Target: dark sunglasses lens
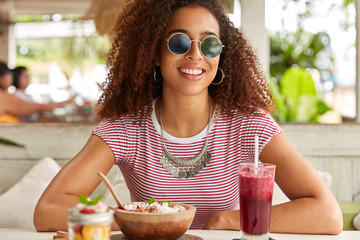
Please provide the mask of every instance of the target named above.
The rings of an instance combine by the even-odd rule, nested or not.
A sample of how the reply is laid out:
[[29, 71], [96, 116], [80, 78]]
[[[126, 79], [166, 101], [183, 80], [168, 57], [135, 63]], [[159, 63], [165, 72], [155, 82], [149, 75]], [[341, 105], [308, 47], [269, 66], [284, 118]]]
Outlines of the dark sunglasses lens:
[[201, 51], [204, 56], [208, 58], [213, 58], [218, 56], [222, 51], [222, 44], [220, 40], [218, 38], [214, 37], [206, 37], [201, 43]]
[[188, 37], [184, 34], [179, 33], [181, 34], [176, 34], [172, 35], [168, 41], [168, 47], [171, 52], [176, 55], [182, 55], [186, 53], [189, 50], [191, 42], [190, 41]]

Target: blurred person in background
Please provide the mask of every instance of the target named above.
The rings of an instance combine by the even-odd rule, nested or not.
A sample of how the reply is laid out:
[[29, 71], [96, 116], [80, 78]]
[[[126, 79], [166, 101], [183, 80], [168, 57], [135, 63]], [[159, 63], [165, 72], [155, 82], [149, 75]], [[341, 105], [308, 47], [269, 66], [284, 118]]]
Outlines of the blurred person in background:
[[[28, 102], [32, 103], [36, 103], [31, 96], [26, 93], [26, 90], [29, 84], [30, 80], [29, 73], [26, 67], [22, 66], [18, 66], [12, 70], [13, 74], [13, 85], [15, 86], [16, 90], [14, 94], [21, 99]], [[21, 121], [24, 122], [34, 122], [39, 119], [39, 114], [35, 113], [25, 117], [20, 117]]]
[[28, 116], [35, 113], [43, 112], [48, 111], [52, 111], [56, 108], [62, 107], [67, 103], [73, 102], [71, 101], [73, 100], [59, 103], [40, 104], [27, 102], [12, 94], [9, 94], [6, 90], [9, 86], [5, 85], [10, 82], [12, 86], [12, 75], [10, 70], [6, 64], [0, 61], [0, 81], [1, 85], [0, 92], [0, 123], [20, 123], [21, 121], [18, 117]]
[[1, 73], [0, 74], [0, 89], [3, 90], [7, 91], [10, 86], [12, 86], [13, 80], [11, 73], [11, 72], [8, 68], [6, 64], [2, 62], [0, 62]]

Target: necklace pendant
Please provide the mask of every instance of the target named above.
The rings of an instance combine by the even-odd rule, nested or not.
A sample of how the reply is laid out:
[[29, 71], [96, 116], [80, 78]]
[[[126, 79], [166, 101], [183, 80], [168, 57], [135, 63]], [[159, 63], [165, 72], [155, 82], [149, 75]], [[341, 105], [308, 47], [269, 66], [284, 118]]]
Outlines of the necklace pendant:
[[166, 156], [165, 158], [164, 156], [160, 158], [160, 162], [164, 167], [164, 163], [166, 162]]
[[198, 168], [195, 168], [191, 169], [191, 175], [194, 176], [198, 174], [200, 172], [196, 169]]
[[182, 179], [186, 179], [195, 176], [201, 172], [204, 167], [206, 167], [209, 162], [211, 158], [211, 154], [209, 151], [205, 151], [204, 154], [195, 165], [189, 168], [185, 168], [185, 170], [182, 166], [178, 166], [171, 161], [165, 153], [160, 159], [161, 164], [168, 173], [175, 177]]
[[185, 178], [186, 174], [184, 170], [180, 170], [178, 174], [178, 177], [181, 178]]
[[179, 175], [179, 170], [174, 166], [173, 165], [171, 171], [170, 169], [170, 174], [176, 177], [180, 176]]
[[203, 166], [202, 168], [201, 164], [198, 164], [193, 168], [196, 169], [198, 173], [202, 170]]
[[160, 158], [160, 162], [164, 169], [170, 174], [175, 177], [184, 179], [185, 178], [189, 178], [195, 176], [201, 172], [203, 168], [207, 166], [211, 158], [211, 153], [207, 150], [208, 143], [208, 139], [211, 117], [211, 100], [209, 97], [209, 121], [207, 127], [207, 132], [205, 141], [203, 146], [199, 153], [197, 153], [194, 157], [186, 159], [179, 158], [172, 155], [165, 146], [162, 126], [161, 111], [161, 103], [160, 101], [159, 110], [160, 126], [161, 132], [163, 156]]

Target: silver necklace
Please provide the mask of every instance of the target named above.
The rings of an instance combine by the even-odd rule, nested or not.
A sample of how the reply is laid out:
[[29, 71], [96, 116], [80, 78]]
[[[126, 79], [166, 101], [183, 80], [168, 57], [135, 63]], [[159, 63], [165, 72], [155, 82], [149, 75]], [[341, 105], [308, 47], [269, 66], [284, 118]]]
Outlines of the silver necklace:
[[176, 157], [171, 154], [166, 147], [164, 140], [162, 124], [161, 109], [161, 101], [159, 104], [159, 113], [160, 125], [162, 141], [163, 155], [160, 159], [160, 162], [166, 171], [172, 175], [178, 178], [189, 178], [194, 176], [198, 174], [203, 168], [207, 166], [211, 158], [211, 153], [207, 150], [208, 142], [208, 136], [210, 127], [211, 115], [211, 100], [209, 97], [209, 119], [208, 123], [207, 128], [206, 138], [203, 146], [199, 153], [197, 153], [194, 157], [185, 159]]

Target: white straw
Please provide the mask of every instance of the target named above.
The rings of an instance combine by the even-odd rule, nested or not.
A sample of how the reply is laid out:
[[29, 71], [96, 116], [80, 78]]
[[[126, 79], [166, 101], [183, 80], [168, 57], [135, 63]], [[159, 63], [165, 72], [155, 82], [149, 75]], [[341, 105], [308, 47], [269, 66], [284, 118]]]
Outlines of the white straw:
[[255, 167], [258, 167], [258, 160], [259, 162], [258, 155], [258, 150], [259, 140], [259, 136], [256, 135], [255, 138], [255, 156], [254, 161]]

